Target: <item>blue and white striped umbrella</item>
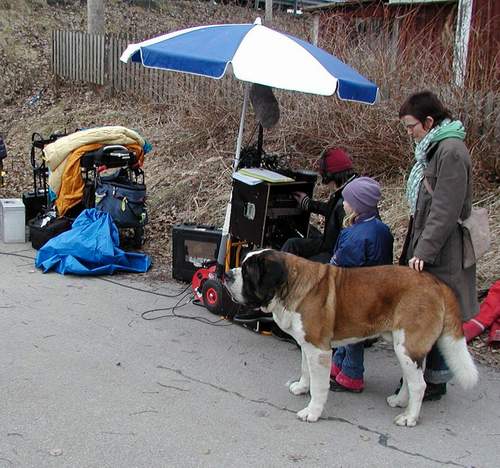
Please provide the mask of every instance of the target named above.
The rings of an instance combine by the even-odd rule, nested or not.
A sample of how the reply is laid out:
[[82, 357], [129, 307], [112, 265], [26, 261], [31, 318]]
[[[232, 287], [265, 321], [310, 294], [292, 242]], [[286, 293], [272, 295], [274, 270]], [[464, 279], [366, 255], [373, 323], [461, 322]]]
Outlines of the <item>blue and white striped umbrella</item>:
[[[221, 79], [229, 68], [236, 78], [248, 83], [254, 83], [276, 88], [328, 96], [336, 93], [340, 99], [370, 104], [374, 104], [377, 99], [378, 87], [350, 67], [324, 50], [293, 36], [275, 31], [262, 25], [259, 17], [254, 24], [234, 24], [201, 26], [170, 33], [135, 44], [130, 44], [122, 54], [121, 61], [142, 63], [146, 67], [180, 72]], [[250, 88], [246, 85], [233, 169], [237, 169], [242, 144], [245, 116]], [[227, 208], [222, 234], [221, 247], [218, 254], [218, 265], [224, 265], [226, 240], [229, 235], [231, 204], [230, 198]]]
[[329, 96], [336, 92], [340, 99], [372, 104], [376, 101], [378, 89], [376, 85], [365, 78], [353, 69], [326, 51], [298, 38], [263, 26], [259, 17], [254, 24], [235, 24], [200, 26], [170, 33], [135, 44], [130, 44], [120, 57], [123, 62], [129, 61], [142, 63], [145, 67], [182, 72], [219, 79], [223, 77], [229, 67], [237, 79], [247, 82], [260, 84], [276, 88]]

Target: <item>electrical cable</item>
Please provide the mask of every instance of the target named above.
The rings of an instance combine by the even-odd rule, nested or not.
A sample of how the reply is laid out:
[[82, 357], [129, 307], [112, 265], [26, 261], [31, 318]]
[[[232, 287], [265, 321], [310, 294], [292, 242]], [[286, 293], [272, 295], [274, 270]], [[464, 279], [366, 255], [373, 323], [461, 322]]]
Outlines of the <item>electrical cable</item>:
[[28, 256], [14, 253], [2, 252], [0, 250], [0, 253], [1, 255], [12, 256], [29, 259], [32, 260], [36, 260], [32, 257]]
[[[132, 286], [126, 285], [122, 283], [105, 278], [96, 277], [95, 279], [102, 281], [108, 282], [122, 287], [150, 294], [170, 298], [174, 298], [179, 296], [189, 289], [191, 285], [188, 285], [175, 295], [171, 295], [159, 293], [154, 291], [150, 291]], [[0, 255], [13, 256], [32, 260], [36, 260], [32, 257], [19, 254], [4, 252], [0, 251]]]
[[[223, 318], [213, 321], [201, 316], [194, 316], [182, 315], [175, 312], [175, 310], [186, 305], [192, 301], [191, 294], [187, 294], [178, 300], [178, 302], [174, 306], [166, 308], [159, 308], [151, 309], [141, 313], [141, 317], [145, 320], [154, 320], [162, 318], [180, 318], [198, 321], [205, 324], [213, 326], [230, 326], [234, 324], [228, 323], [223, 324], [219, 323], [226, 319]], [[167, 311], [171, 309], [172, 314], [166, 314], [150, 318], [146, 316], [154, 312]], [[190, 297], [189, 301], [183, 304], [179, 305], [183, 299]]]
[[[191, 302], [195, 305], [203, 307], [201, 304], [197, 304], [191, 294], [189, 292], [179, 299], [175, 305], [171, 307], [152, 309], [141, 313], [141, 317], [145, 320], [155, 320], [161, 318], [178, 318], [194, 320], [212, 326], [229, 326], [233, 323], [219, 324], [226, 319], [222, 318], [214, 321], [202, 316], [195, 316], [183, 315], [175, 313], [175, 310], [187, 305]], [[107, 282], [126, 288], [145, 293], [170, 298], [174, 298], [178, 297], [188, 290], [191, 285], [188, 285], [175, 295], [169, 295], [143, 289], [136, 287], [123, 284], [122, 283], [105, 278], [96, 277], [95, 279]], [[20, 254], [4, 252], [0, 251], [0, 255], [12, 256], [33, 260], [35, 259], [32, 257]], [[171, 310], [172, 314], [167, 314], [151, 318], [147, 318], [146, 315], [153, 312], [164, 311], [168, 311]], [[189, 296], [189, 301], [180, 305], [178, 304]]]
[[153, 291], [149, 291], [136, 287], [127, 285], [105, 278], [95, 278], [103, 281], [108, 282], [126, 288], [134, 290], [141, 292], [145, 292], [149, 294], [156, 295], [163, 297], [171, 298], [175, 298], [179, 296], [189, 289], [191, 285], [187, 285], [186, 287], [176, 294], [172, 295], [171, 295], [160, 293]]

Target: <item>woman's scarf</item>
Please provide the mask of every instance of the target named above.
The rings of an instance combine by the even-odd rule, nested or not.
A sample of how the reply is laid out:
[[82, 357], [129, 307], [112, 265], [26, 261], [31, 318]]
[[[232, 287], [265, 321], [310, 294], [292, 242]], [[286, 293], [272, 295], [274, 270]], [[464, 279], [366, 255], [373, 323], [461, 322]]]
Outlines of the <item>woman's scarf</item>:
[[424, 176], [424, 170], [428, 164], [426, 157], [427, 150], [432, 143], [441, 141], [447, 138], [454, 138], [465, 139], [465, 130], [462, 123], [458, 120], [452, 121], [449, 119], [444, 119], [440, 124], [431, 130], [416, 144], [414, 156], [416, 161], [412, 168], [407, 182], [406, 195], [412, 216], [415, 212], [419, 188]]

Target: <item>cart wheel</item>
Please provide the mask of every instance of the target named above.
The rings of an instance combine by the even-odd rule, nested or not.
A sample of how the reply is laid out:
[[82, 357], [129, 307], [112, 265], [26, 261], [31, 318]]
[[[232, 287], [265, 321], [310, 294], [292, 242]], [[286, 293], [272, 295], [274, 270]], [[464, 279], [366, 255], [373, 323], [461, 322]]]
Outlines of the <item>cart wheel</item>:
[[222, 296], [223, 298], [222, 284], [216, 280], [208, 279], [203, 283], [202, 292], [203, 304], [211, 313], [218, 314], [222, 313]]
[[132, 243], [134, 248], [139, 248], [143, 246], [145, 242], [144, 229], [144, 227], [138, 227], [133, 229], [134, 234], [133, 237]]

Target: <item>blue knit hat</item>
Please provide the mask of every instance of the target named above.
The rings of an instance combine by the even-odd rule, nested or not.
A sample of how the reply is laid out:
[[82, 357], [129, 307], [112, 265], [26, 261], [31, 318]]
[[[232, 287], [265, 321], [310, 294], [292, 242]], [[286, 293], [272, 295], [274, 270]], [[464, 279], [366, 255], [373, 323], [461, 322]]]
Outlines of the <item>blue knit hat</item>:
[[375, 213], [377, 210], [377, 205], [381, 197], [381, 192], [379, 183], [368, 177], [359, 177], [347, 184], [342, 191], [342, 195], [344, 199], [358, 215]]

